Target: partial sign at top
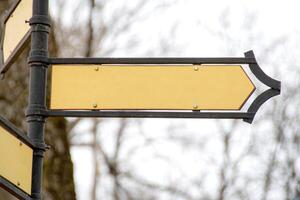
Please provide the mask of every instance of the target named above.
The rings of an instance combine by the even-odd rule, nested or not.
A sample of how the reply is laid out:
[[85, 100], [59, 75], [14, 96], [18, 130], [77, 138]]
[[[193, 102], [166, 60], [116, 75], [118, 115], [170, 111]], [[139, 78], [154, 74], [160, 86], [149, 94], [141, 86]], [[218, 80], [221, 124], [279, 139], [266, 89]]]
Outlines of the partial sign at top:
[[1, 48], [2, 52], [0, 56], [1, 64], [0, 73], [4, 73], [22, 51], [28, 42], [30, 38], [30, 26], [28, 22], [32, 15], [32, 0], [17, 0], [10, 10], [7, 14], [3, 21], [4, 29], [4, 33], [1, 39]]

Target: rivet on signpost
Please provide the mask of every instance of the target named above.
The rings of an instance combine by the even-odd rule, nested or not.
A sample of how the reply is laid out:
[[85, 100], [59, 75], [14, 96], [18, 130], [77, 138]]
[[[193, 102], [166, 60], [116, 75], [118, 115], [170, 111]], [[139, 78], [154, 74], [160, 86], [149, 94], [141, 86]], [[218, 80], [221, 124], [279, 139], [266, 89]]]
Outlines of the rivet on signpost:
[[198, 66], [194, 66], [194, 71], [198, 71], [199, 69], [199, 67]]
[[93, 108], [97, 108], [98, 107], [97, 103], [94, 103], [93, 106]]

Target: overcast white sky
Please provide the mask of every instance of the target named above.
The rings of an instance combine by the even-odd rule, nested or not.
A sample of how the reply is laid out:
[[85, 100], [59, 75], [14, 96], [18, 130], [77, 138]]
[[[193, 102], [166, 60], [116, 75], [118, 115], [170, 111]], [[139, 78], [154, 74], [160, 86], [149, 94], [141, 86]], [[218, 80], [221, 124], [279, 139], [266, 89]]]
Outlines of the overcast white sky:
[[[114, 52], [112, 56], [148, 56], [146, 53], [150, 49], [153, 53], [158, 48], [162, 38], [169, 38], [175, 47], [165, 55], [154, 54], [149, 56], [174, 56], [201, 57], [209, 56], [213, 57], [222, 56], [242, 56], [245, 51], [252, 49], [254, 50], [259, 62], [262, 56], [274, 39], [282, 42], [281, 38], [287, 38], [290, 43], [295, 44], [288, 47], [293, 49], [285, 49], [288, 58], [299, 60], [299, 52], [298, 48], [300, 44], [299, 39], [300, 28], [299, 24], [300, 14], [299, 10], [300, 6], [300, 1], [294, 0], [212, 0], [208, 1], [202, 0], [178, 0], [178, 3], [173, 5], [168, 9], [162, 12], [153, 14], [141, 23], [139, 23], [130, 31], [136, 35], [142, 43], [134, 51], [120, 50]], [[91, 163], [89, 150], [80, 148], [72, 149], [72, 154], [75, 167], [75, 178], [77, 186], [78, 200], [85, 200], [89, 194], [91, 179]], [[146, 121], [144, 128], [148, 134], [154, 137], [164, 135], [170, 123], [184, 124], [190, 131], [209, 130], [214, 131], [214, 122], [205, 120], [160, 120], [156, 119]], [[193, 160], [195, 155], [182, 153], [182, 149], [167, 147], [163, 144], [158, 144], [157, 149], [166, 153], [177, 155], [186, 174], [191, 177], [200, 169], [203, 163], [195, 163]], [[149, 163], [143, 162], [139, 165], [139, 169], [148, 168], [152, 168], [154, 180], [165, 176], [164, 165], [156, 162]], [[232, 41], [232, 47], [228, 42], [221, 39], [212, 33], [225, 31], [219, 26], [222, 20], [227, 20], [230, 25], [227, 33]], [[107, 141], [107, 146], [109, 150], [109, 135], [115, 122], [111, 122], [105, 127], [103, 132], [107, 131], [103, 136]], [[271, 77], [275, 77], [282, 80], [287, 77], [276, 77], [276, 70], [267, 65], [262, 67]], [[245, 27], [249, 15], [253, 15], [254, 23], [254, 27]], [[86, 132], [86, 127], [90, 123], [87, 121], [80, 126], [77, 132]], [[174, 24], [178, 24], [175, 34], [173, 33], [174, 38], [170, 38], [170, 33]], [[65, 19], [67, 24], [76, 22], [76, 19], [70, 19], [66, 12]], [[212, 141], [210, 141], [213, 146], [209, 151], [219, 151], [216, 144]], [[52, 12], [55, 13], [55, 0], [51, 0]], [[246, 133], [251, 131], [251, 125], [244, 125]], [[285, 60], [274, 55], [271, 59], [277, 59], [279, 63]], [[142, 153], [146, 158], [148, 154], [152, 154], [146, 150]], [[127, 0], [123, 0], [129, 4], [133, 1]], [[227, 11], [229, 18], [225, 19]], [[253, 38], [249, 37], [250, 30]], [[282, 65], [288, 71], [287, 66]], [[188, 163], [185, 167], [182, 163]], [[236, 51], [238, 45], [240, 50]], [[214, 185], [213, 178], [211, 184]], [[69, 0], [71, 3], [75, 0]], [[192, 159], [193, 165], [190, 165]], [[167, 165], [165, 170], [169, 169]], [[242, 141], [246, 142], [247, 138]], [[142, 158], [135, 158], [138, 160]]]

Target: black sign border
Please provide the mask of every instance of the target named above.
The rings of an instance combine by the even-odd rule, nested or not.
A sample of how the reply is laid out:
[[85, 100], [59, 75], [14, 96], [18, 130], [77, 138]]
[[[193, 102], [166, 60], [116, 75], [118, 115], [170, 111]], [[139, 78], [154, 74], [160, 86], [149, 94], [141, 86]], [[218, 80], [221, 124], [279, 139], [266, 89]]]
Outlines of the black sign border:
[[252, 123], [257, 112], [262, 105], [271, 98], [280, 94], [281, 90], [281, 82], [274, 79], [265, 74], [258, 64], [253, 51], [252, 50], [244, 53], [245, 57], [209, 58], [49, 58], [48, 63], [49, 65], [80, 64], [147, 64], [191, 64], [195, 65], [208, 64], [248, 64], [251, 71], [258, 80], [270, 88], [265, 91], [258, 96], [256, 98], [248, 108], [247, 112], [209, 111], [204, 111], [204, 112], [197, 110], [185, 112], [171, 111], [147, 111], [143, 110], [139, 111], [121, 110], [123, 111], [115, 110], [111, 111], [91, 110], [38, 110], [34, 111], [34, 110], [29, 111], [28, 115], [39, 114], [48, 117], [92, 117], [115, 118], [185, 118], [228, 119], [242, 119], [246, 122], [251, 124]]

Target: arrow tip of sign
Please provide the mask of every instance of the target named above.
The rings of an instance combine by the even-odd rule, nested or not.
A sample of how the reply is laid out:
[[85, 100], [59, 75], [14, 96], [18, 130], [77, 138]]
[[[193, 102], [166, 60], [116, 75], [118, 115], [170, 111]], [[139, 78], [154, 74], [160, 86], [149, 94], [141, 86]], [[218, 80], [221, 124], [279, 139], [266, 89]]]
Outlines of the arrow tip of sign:
[[252, 123], [254, 119], [255, 118], [245, 118], [247, 119], [243, 119], [243, 121], [248, 123], [251, 124], [252, 124]]
[[254, 51], [253, 50], [249, 50], [247, 51], [243, 54], [247, 57], [251, 57], [255, 58]]

